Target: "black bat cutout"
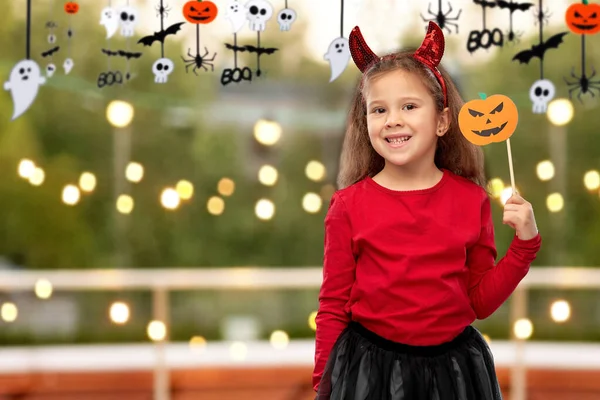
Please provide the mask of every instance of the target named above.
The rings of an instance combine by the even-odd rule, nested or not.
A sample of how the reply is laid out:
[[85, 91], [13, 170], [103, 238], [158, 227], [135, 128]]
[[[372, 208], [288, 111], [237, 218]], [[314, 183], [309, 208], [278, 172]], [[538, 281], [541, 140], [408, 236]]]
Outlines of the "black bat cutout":
[[53, 21], [49, 21], [47, 22], [46, 23], [45, 27], [49, 29], [56, 28], [59, 26]]
[[45, 57], [50, 56], [55, 53], [59, 51], [60, 47], [61, 46], [57, 46], [53, 48], [41, 53], [41, 56], [45, 58]]
[[257, 55], [267, 54], [269, 55], [275, 53], [275, 51], [280, 50], [277, 48], [267, 48], [257, 47], [250, 45], [241, 46], [237, 46], [226, 43], [225, 44], [226, 48], [234, 51], [238, 51], [242, 52], [247, 51], [250, 53], [257, 53]]
[[166, 36], [173, 34], [174, 36], [181, 28], [181, 26], [186, 22], [180, 22], [169, 26], [166, 30], [162, 30], [151, 35], [146, 36], [140, 39], [137, 43], [142, 44], [146, 46], [150, 46], [156, 41], [163, 43]]
[[509, 10], [511, 14], [515, 12], [516, 11], [526, 11], [534, 5], [533, 3], [515, 3], [511, 1], [497, 0], [496, 3], [500, 9], [509, 9]]
[[567, 32], [563, 32], [554, 35], [546, 41], [541, 44], [537, 45], [533, 45], [530, 50], [525, 50], [518, 53], [513, 57], [513, 61], [517, 60], [521, 63], [528, 63], [534, 57], [538, 57], [542, 61], [546, 50], [553, 48], [557, 48], [563, 41], [563, 37], [569, 33]]
[[103, 53], [109, 56], [118, 56], [118, 51], [113, 51], [106, 49], [101, 49], [102, 53]]
[[474, 3], [483, 7], [486, 8], [486, 7], [493, 8], [497, 5], [497, 2], [495, 1], [476, 0], [473, 0]]

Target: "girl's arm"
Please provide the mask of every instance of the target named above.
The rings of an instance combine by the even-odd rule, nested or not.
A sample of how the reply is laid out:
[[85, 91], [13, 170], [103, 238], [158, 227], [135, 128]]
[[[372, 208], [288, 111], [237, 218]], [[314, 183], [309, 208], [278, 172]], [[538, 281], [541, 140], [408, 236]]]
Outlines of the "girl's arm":
[[325, 228], [323, 278], [319, 296], [319, 308], [316, 319], [316, 337], [315, 366], [313, 374], [313, 388], [317, 392], [326, 362], [333, 347], [340, 334], [346, 327], [350, 320], [346, 307], [355, 278], [355, 260], [352, 248], [352, 238], [350, 222], [347, 210], [343, 201], [339, 194], [335, 193], [332, 197], [327, 215], [325, 219]]
[[481, 230], [478, 242], [467, 251], [467, 264], [469, 271], [468, 291], [472, 306], [478, 319], [485, 319], [495, 311], [505, 302], [528, 272], [531, 264], [534, 260], [541, 244], [541, 238], [539, 234], [528, 240], [521, 240], [515, 235], [506, 255], [495, 265], [497, 254], [494, 239], [494, 228], [492, 218], [490, 200], [486, 193], [482, 203], [481, 222]]

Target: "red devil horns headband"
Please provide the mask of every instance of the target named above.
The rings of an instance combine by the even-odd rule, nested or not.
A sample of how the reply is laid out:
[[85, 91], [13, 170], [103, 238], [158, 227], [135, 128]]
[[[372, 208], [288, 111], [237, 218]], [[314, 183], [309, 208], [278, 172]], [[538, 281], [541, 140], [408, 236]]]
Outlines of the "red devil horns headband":
[[[444, 97], [444, 108], [448, 105], [446, 84], [442, 76], [437, 67], [439, 64], [444, 53], [445, 43], [443, 32], [435, 22], [430, 21], [426, 35], [421, 45], [412, 56], [431, 70], [437, 79], [442, 89]], [[349, 44], [351, 55], [355, 63], [361, 72], [367, 71], [370, 67], [384, 58], [376, 55], [369, 47], [365, 41], [358, 26], [356, 26], [349, 35]]]

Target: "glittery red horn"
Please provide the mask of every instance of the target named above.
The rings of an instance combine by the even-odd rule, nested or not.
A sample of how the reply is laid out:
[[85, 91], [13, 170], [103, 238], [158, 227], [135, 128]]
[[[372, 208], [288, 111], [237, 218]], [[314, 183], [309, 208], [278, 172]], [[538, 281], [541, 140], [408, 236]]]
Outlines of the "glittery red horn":
[[351, 55], [356, 65], [359, 69], [363, 73], [379, 58], [370, 48], [365, 41], [360, 30], [358, 26], [354, 27], [349, 36], [349, 46]]
[[445, 82], [441, 74], [437, 68], [443, 56], [445, 47], [445, 41], [443, 32], [438, 25], [431, 21], [430, 20], [426, 35], [421, 45], [414, 54], [413, 57], [428, 67], [436, 77], [441, 86], [444, 96], [444, 106], [447, 106], [447, 90]]

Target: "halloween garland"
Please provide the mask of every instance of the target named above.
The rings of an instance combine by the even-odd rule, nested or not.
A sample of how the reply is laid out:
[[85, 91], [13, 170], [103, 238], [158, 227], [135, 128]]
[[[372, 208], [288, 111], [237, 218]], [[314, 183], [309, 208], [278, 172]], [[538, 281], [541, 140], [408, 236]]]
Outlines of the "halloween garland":
[[156, 9], [160, 19], [160, 31], [156, 32], [152, 34], [141, 38], [137, 43], [146, 46], [151, 46], [156, 41], [160, 42], [161, 46], [161, 57], [153, 63], [152, 70], [155, 77], [154, 82], [157, 83], [166, 83], [168, 80], [168, 76], [174, 71], [174, 64], [172, 60], [165, 58], [164, 45], [164, 41], [168, 35], [174, 35], [181, 30], [181, 26], [186, 22], [179, 22], [171, 25], [165, 31], [164, 26], [164, 18], [168, 13], [169, 9], [164, 7], [163, 0], [160, 0], [158, 8]]
[[260, 56], [264, 54], [269, 55], [273, 54], [279, 49], [275, 48], [265, 48], [261, 47], [261, 32], [265, 31], [267, 22], [270, 20], [274, 12], [273, 6], [267, 0], [251, 0], [245, 5], [248, 10], [247, 18], [249, 22], [249, 28], [257, 33], [257, 43], [256, 47], [248, 45], [245, 46], [245, 51], [252, 53], [256, 53], [257, 59], [257, 63], [256, 76], [259, 77], [263, 74], [260, 65]]
[[341, 0], [340, 32], [340, 36], [332, 41], [329, 45], [327, 52], [324, 56], [324, 59], [328, 61], [330, 66], [330, 78], [329, 82], [332, 82], [342, 74], [346, 68], [349, 62], [351, 56], [348, 39], [344, 37], [344, 30], [343, 26], [344, 20], [344, 0]]
[[587, 0], [582, 0], [582, 3], [576, 3], [571, 5], [566, 11], [565, 18], [568, 28], [573, 32], [581, 35], [581, 76], [575, 75], [575, 67], [572, 68], [571, 75], [576, 81], [570, 81], [565, 78], [564, 79], [569, 88], [569, 97], [572, 98], [573, 91], [578, 91], [578, 100], [583, 103], [581, 96], [588, 93], [594, 98], [594, 90], [600, 91], [600, 79], [592, 79], [597, 75], [593, 65], [590, 77], [586, 73], [586, 61], [585, 44], [586, 36], [600, 32], [600, 4], [589, 4]]
[[507, 33], [507, 43], [513, 43], [518, 42], [520, 37], [523, 33], [518, 33], [513, 30], [513, 16], [514, 12], [519, 11], [526, 11], [535, 4], [531, 3], [521, 3], [513, 2], [513, 0], [506, 1], [502, 0], [497, 0], [497, 4], [500, 9], [509, 9], [509, 29]]
[[504, 43], [504, 39], [502, 31], [498, 28], [496, 28], [489, 30], [486, 25], [486, 9], [495, 7], [498, 5], [496, 1], [478, 0], [473, 0], [474, 3], [482, 7], [482, 30], [472, 30], [469, 34], [467, 45], [467, 49], [471, 54], [481, 48], [488, 49], [492, 46], [502, 47]]
[[183, 6], [183, 16], [188, 22], [196, 26], [196, 55], [191, 55], [191, 49], [188, 48], [187, 59], [182, 56], [185, 66], [186, 74], [189, 70], [189, 66], [193, 66], [192, 70], [196, 76], [197, 72], [201, 67], [204, 71], [208, 71], [207, 65], [214, 71], [214, 60], [217, 54], [216, 52], [210, 57], [208, 57], [209, 53], [207, 47], [204, 47], [204, 53], [200, 55], [200, 24], [208, 24], [214, 21], [218, 13], [218, 8], [214, 2], [207, 0], [190, 0]]
[[53, 59], [55, 53], [58, 53], [61, 47], [56, 45], [57, 39], [55, 32], [55, 30], [58, 26], [53, 17], [54, 1], [51, 1], [50, 4], [49, 18], [45, 26], [49, 31], [47, 37], [47, 41], [52, 47], [41, 53], [42, 58], [49, 57], [49, 62], [46, 66], [46, 77], [51, 78], [56, 71], [56, 66]]
[[10, 91], [13, 103], [13, 114], [11, 120], [14, 120], [24, 113], [32, 104], [38, 94], [39, 86], [46, 82], [46, 78], [42, 76], [40, 68], [36, 62], [30, 58], [31, 54], [30, 44], [31, 40], [31, 0], [27, 0], [26, 13], [27, 13], [26, 22], [26, 57], [15, 65], [11, 70], [8, 81], [4, 82], [4, 90]]
[[[106, 71], [101, 72], [97, 79], [97, 84], [98, 88], [126, 83], [131, 78], [129, 62], [131, 58], [137, 59], [143, 54], [140, 52], [132, 52], [129, 50], [130, 46], [130, 37], [134, 35], [134, 29], [138, 22], [138, 17], [137, 10], [129, 5], [129, 0], [127, 0], [127, 5], [118, 10], [112, 6], [112, 0], [108, 0], [108, 6], [101, 10], [100, 25], [105, 26], [107, 43], [106, 48], [101, 48], [101, 52], [107, 56], [107, 66]], [[111, 50], [110, 45], [110, 39], [120, 27], [120, 34], [127, 38], [126, 43], [126, 50]], [[125, 77], [121, 71], [112, 69], [111, 60], [114, 57], [121, 57], [126, 59], [126, 66]]]
[[496, 94], [489, 96], [483, 93], [479, 93], [480, 98], [466, 102], [461, 108], [458, 118], [459, 127], [464, 137], [472, 143], [478, 146], [484, 146], [493, 143], [506, 142], [508, 155], [510, 176], [513, 193], [515, 192], [515, 183], [510, 138], [515, 131], [518, 124], [518, 110], [516, 105], [509, 97], [500, 94]]
[[457, 35], [459, 26], [457, 22], [460, 17], [462, 9], [458, 10], [458, 14], [454, 17], [449, 16], [453, 11], [452, 4], [448, 1], [448, 11], [444, 13], [442, 6], [442, 0], [438, 0], [438, 5], [437, 12], [433, 12], [431, 9], [431, 2], [428, 8], [428, 12], [433, 18], [426, 19], [421, 13], [421, 17], [424, 22], [435, 21], [441, 29], [447, 29], [449, 34], [453, 33], [448, 26], [453, 26], [456, 30]]
[[558, 47], [563, 42], [563, 38], [568, 32], [557, 33], [544, 42], [543, 37], [543, 29], [544, 21], [547, 17], [543, 10], [543, 0], [538, 0], [538, 10], [536, 14], [536, 20], [539, 25], [539, 44], [533, 45], [530, 49], [521, 51], [514, 56], [512, 60], [518, 60], [520, 64], [528, 64], [531, 59], [535, 57], [539, 58], [540, 62], [540, 78], [534, 82], [529, 91], [529, 97], [533, 104], [532, 111], [537, 114], [545, 113], [549, 102], [554, 98], [556, 90], [554, 84], [549, 80], [544, 78], [544, 57], [547, 50]]
[[249, 67], [239, 68], [237, 55], [238, 51], [243, 51], [245, 48], [238, 47], [237, 40], [237, 34], [244, 26], [247, 20], [247, 9], [237, 0], [232, 0], [227, 6], [225, 17], [230, 23], [233, 34], [233, 45], [226, 43], [225, 45], [227, 49], [233, 50], [234, 56], [234, 64], [233, 68], [226, 68], [222, 71], [220, 83], [224, 86], [232, 82], [237, 83], [244, 81], [251, 81], [252, 77], [252, 72]]
[[79, 10], [79, 4], [74, 1], [67, 1], [64, 6], [64, 9], [67, 14], [69, 14], [68, 21], [69, 19], [69, 25], [67, 31], [67, 57], [63, 63], [63, 67], [65, 74], [69, 74], [74, 66], [74, 63], [71, 55], [72, 45], [72, 39], [74, 32], [72, 28], [72, 21], [73, 15], [77, 14]]
[[288, 7], [288, 0], [285, 0], [285, 7], [278, 13], [277, 20], [281, 31], [290, 31], [292, 24], [297, 20], [297, 14], [295, 10]]

